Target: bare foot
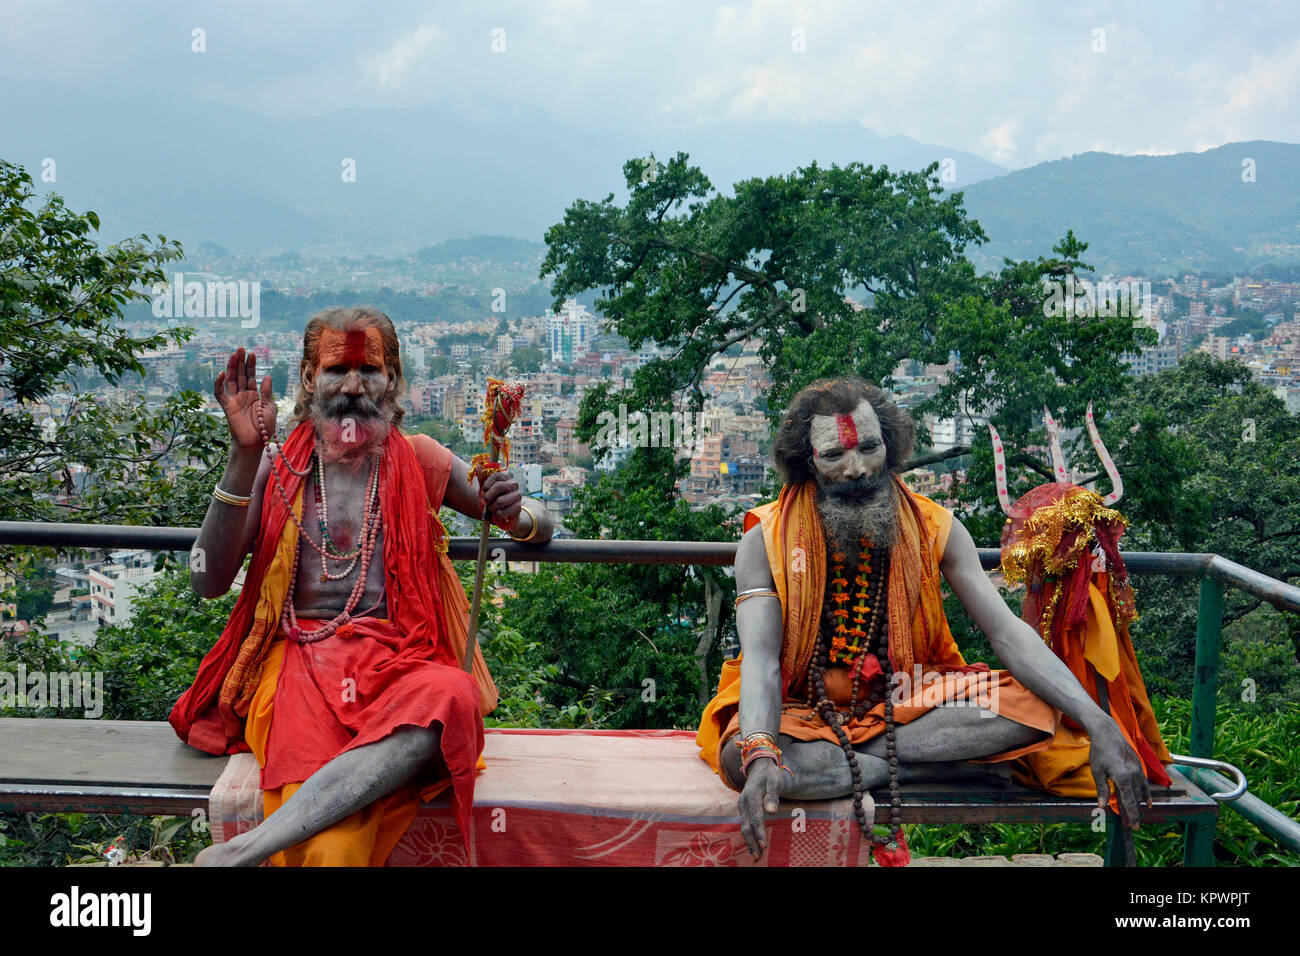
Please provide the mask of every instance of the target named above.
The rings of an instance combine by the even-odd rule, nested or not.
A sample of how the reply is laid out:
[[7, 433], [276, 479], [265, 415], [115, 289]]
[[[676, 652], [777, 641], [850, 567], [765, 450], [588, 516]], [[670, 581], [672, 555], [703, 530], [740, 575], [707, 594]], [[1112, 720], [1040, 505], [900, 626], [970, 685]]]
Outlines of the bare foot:
[[215, 844], [202, 850], [196, 857], [193, 865], [197, 867], [218, 866], [229, 865], [225, 862], [226, 852], [225, 844]]
[[250, 859], [242, 850], [247, 841], [248, 833], [243, 833], [221, 844], [215, 844], [202, 850], [195, 858], [194, 866], [202, 867], [257, 866], [262, 861]]

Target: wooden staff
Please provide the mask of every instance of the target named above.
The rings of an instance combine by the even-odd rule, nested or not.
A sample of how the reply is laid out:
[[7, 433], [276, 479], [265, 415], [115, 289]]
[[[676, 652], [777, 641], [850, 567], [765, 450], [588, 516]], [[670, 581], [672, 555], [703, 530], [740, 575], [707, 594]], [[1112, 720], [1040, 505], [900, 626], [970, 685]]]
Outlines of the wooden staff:
[[[509, 443], [505, 433], [520, 413], [524, 390], [523, 383], [502, 381], [489, 378], [482, 419], [484, 423], [484, 440], [490, 453], [475, 455], [472, 460], [473, 474], [479, 473], [485, 476], [497, 470], [501, 450], [505, 450], [507, 463]], [[477, 635], [490, 532], [489, 509], [485, 503], [482, 517], [481, 532], [472, 597], [470, 622], [462, 666], [467, 673], [471, 672], [474, 652], [477, 645]], [[479, 465], [485, 466], [480, 473]]]
[[[472, 598], [469, 631], [462, 666], [467, 673], [471, 671], [474, 651], [477, 646], [477, 632], [480, 614], [482, 593], [488, 549], [490, 528], [489, 517], [489, 508], [485, 505], [483, 515]], [[498, 461], [496, 448], [493, 446], [489, 460], [495, 465]]]

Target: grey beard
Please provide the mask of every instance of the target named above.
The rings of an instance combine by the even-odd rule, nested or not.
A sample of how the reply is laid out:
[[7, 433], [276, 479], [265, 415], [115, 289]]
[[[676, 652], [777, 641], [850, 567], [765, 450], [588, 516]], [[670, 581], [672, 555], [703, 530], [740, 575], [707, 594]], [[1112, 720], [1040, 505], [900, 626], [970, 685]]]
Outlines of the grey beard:
[[390, 402], [378, 405], [365, 396], [353, 401], [344, 396], [337, 396], [331, 401], [322, 400], [318, 395], [314, 396], [308, 412], [317, 433], [317, 452], [324, 461], [353, 464], [381, 454], [388, 435], [392, 428], [393, 409]]
[[885, 481], [871, 500], [863, 502], [827, 493], [822, 489], [819, 481], [817, 501], [818, 512], [829, 539], [841, 548], [856, 548], [859, 540], [864, 538], [873, 546], [889, 548], [893, 546], [896, 535], [896, 522], [897, 492], [892, 481]]

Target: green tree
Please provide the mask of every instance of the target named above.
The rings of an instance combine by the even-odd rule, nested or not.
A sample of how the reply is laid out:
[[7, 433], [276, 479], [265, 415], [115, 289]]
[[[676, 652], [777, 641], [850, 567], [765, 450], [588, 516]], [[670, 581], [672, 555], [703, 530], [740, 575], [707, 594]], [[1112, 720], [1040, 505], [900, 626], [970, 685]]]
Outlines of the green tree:
[[509, 359], [510, 363], [518, 372], [526, 374], [539, 371], [542, 364], [545, 360], [545, 354], [542, 349], [532, 346], [527, 346], [513, 350]]
[[231, 615], [237, 595], [234, 591], [216, 600], [203, 600], [191, 587], [187, 570], [171, 566], [138, 593], [129, 622], [98, 628], [94, 645], [81, 653], [80, 667], [105, 673], [105, 719], [164, 721], [178, 697], [192, 684], [203, 655], [215, 644]]
[[[577, 701], [609, 694], [619, 706], [606, 720], [613, 727], [693, 727], [699, 718], [701, 677], [696, 651], [709, 623], [705, 610], [706, 586], [734, 595], [734, 586], [720, 569], [645, 565], [543, 565], [535, 575], [512, 575], [509, 585], [518, 595], [508, 600], [502, 612], [502, 624], [536, 640], [544, 635], [543, 647], [556, 678], [542, 692], [556, 706], [571, 706]], [[628, 540], [734, 540], [740, 530], [719, 507], [693, 512], [675, 494], [674, 483], [680, 471], [671, 449], [638, 449], [620, 470], [575, 493], [575, 509], [564, 524], [577, 537]], [[714, 630], [705, 662], [708, 687], [714, 686], [720, 659]]]
[[[118, 319], [123, 304], [147, 298], [147, 289], [165, 279], [163, 266], [181, 256], [180, 244], [141, 235], [101, 249], [91, 234], [100, 227], [95, 212], [71, 213], [58, 196], [50, 196], [40, 208], [30, 208], [36, 190], [25, 169], [0, 160], [0, 389], [10, 400], [0, 412], [0, 518], [176, 524], [195, 523], [203, 511], [202, 472], [220, 456], [222, 429], [204, 412], [198, 395], [184, 392], [169, 397], [161, 408], [147, 408], [142, 395], [126, 392], [133, 379], [145, 376], [140, 354], [189, 337], [190, 329], [175, 329], [140, 337], [132, 336]], [[125, 393], [109, 399], [77, 390], [77, 373], [88, 368], [110, 385], [121, 385]], [[201, 467], [175, 473], [168, 465], [188, 457]]]
[[[703, 402], [699, 384], [713, 356], [743, 341], [756, 338], [775, 382], [772, 401], [779, 406], [802, 386], [823, 375], [853, 372], [886, 384], [901, 360], [947, 361], [939, 342], [944, 305], [974, 288], [974, 271], [962, 254], [967, 244], [985, 239], [978, 225], [965, 216], [961, 193], [944, 193], [933, 165], [921, 172], [895, 173], [858, 164], [824, 169], [815, 164], [788, 175], [738, 182], [733, 198], [717, 193], [703, 173], [681, 153], [646, 176], [645, 160], [630, 159], [623, 169], [630, 197], [625, 207], [614, 204], [612, 194], [599, 203], [579, 199], [547, 233], [548, 252], [540, 273], [553, 275], [553, 305], [592, 289], [602, 290], [595, 303], [609, 325], [635, 349], [651, 340], [671, 353], [646, 365], [635, 375], [635, 405], [663, 403], [684, 391], [694, 408]], [[854, 292], [871, 298], [868, 308], [848, 298]]]
[[177, 372], [178, 388], [183, 391], [194, 391], [202, 394], [211, 389], [213, 381], [216, 377], [209, 366], [195, 362], [186, 362], [179, 367]]
[[[1136, 381], [1131, 393], [1118, 399], [1110, 409], [1108, 443], [1126, 490], [1119, 506], [1131, 523], [1123, 544], [1129, 550], [1214, 552], [1272, 577], [1293, 583], [1300, 578], [1297, 544], [1300, 540], [1300, 422], [1269, 389], [1253, 381], [1249, 369], [1237, 362], [1221, 362], [1204, 353], [1192, 353], [1176, 367]], [[1189, 693], [1193, 669], [1197, 605], [1195, 580], [1146, 577], [1137, 580], [1139, 619], [1134, 628], [1135, 643], [1148, 659], [1139, 661], [1164, 692]], [[1269, 616], [1273, 646], [1286, 647], [1289, 662], [1244, 675], [1281, 690], [1300, 661], [1300, 620], [1291, 614]], [[1224, 653], [1237, 646], [1243, 655], [1258, 655], [1258, 624], [1233, 637], [1232, 626], [1261, 607], [1261, 601], [1234, 589], [1225, 591], [1224, 621], [1230, 626]]]
[[278, 360], [273, 363], [269, 374], [272, 380], [272, 390], [275, 395], [284, 396], [289, 394], [289, 365], [283, 360]]
[[[1068, 314], [1051, 290], [1069, 289], [1068, 280], [1092, 269], [1081, 257], [1088, 247], [1069, 231], [1050, 258], [1016, 262], [1006, 260], [1000, 272], [981, 277], [977, 293], [964, 295], [949, 306], [939, 341], [959, 361], [932, 398], [915, 409], [941, 415], [986, 415], [996, 426], [1007, 450], [1008, 484], [1012, 500], [1037, 485], [1054, 479], [1050, 461], [1038, 450], [1048, 447], [1042, 411], [1045, 405], [1064, 429], [1082, 427], [1088, 403], [1092, 402], [1103, 438], [1115, 430], [1105, 425], [1110, 406], [1133, 386], [1122, 356], [1156, 343], [1156, 333], [1125, 315]], [[999, 540], [1003, 516], [997, 502], [992, 446], [987, 430], [981, 429], [972, 445], [946, 450], [946, 458], [969, 453], [965, 482], [959, 484], [949, 504], [958, 509], [977, 543], [993, 545]], [[1084, 436], [1070, 461], [1084, 462], [1093, 453]]]
[[53, 588], [47, 584], [40, 584], [17, 592], [16, 599], [16, 619], [32, 622], [39, 621], [53, 607]]

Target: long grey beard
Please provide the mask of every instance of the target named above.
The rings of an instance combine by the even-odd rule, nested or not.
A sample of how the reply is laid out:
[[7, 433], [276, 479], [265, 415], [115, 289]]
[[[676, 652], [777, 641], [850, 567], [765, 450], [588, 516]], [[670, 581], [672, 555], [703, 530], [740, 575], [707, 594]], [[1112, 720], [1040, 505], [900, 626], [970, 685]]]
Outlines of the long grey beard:
[[392, 427], [393, 410], [389, 402], [381, 406], [364, 397], [352, 405], [341, 395], [331, 402], [314, 397], [308, 413], [318, 433], [317, 452], [324, 461], [354, 464], [381, 453]]
[[897, 493], [892, 481], [884, 483], [881, 489], [870, 501], [860, 502], [824, 493], [818, 494], [817, 505], [819, 514], [828, 537], [837, 546], [844, 549], [857, 549], [859, 539], [864, 538], [873, 546], [890, 548], [894, 543], [897, 527], [896, 521]]

